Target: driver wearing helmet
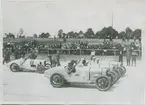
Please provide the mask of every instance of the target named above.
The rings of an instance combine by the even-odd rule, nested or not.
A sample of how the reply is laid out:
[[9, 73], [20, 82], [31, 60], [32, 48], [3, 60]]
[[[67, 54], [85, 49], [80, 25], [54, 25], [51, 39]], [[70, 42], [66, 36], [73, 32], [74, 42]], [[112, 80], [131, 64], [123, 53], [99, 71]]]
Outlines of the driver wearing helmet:
[[72, 60], [68, 63], [67, 68], [67, 73], [70, 74], [76, 72], [75, 65], [76, 67], [76, 61]]

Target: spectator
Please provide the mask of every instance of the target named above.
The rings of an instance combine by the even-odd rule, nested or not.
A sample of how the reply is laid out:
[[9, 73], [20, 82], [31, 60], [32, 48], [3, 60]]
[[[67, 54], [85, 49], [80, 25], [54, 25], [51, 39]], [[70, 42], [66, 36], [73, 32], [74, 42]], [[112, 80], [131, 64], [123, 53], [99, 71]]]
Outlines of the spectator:
[[91, 61], [95, 55], [95, 50], [92, 50], [91, 55]]
[[131, 50], [129, 46], [127, 46], [126, 53], [127, 66], [130, 66], [131, 54]]
[[132, 60], [132, 67], [133, 65], [136, 66], [136, 58], [138, 54], [137, 54], [135, 50], [133, 50], [131, 54]]
[[3, 64], [10, 62], [10, 54], [11, 54], [9, 49], [4, 49], [3, 53], [4, 55]]
[[121, 46], [119, 50], [119, 63], [120, 61], [122, 66], [123, 64], [123, 47]]

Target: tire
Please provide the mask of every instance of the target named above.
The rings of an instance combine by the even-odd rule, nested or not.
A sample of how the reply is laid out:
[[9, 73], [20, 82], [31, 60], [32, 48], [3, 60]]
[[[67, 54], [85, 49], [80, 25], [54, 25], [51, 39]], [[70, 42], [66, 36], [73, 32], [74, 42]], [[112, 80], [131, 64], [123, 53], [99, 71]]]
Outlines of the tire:
[[[104, 75], [101, 75], [97, 77], [95, 81], [95, 84], [98, 90], [101, 91], [107, 91], [111, 86], [111, 79], [108, 77]], [[101, 82], [101, 83], [100, 84], [100, 82]]]
[[116, 67], [113, 71], [115, 72], [117, 76], [117, 80], [119, 80], [121, 76], [120, 72]]
[[117, 67], [116, 70], [118, 70], [120, 73], [121, 78], [124, 74], [124, 72], [121, 67]]
[[43, 74], [45, 71], [45, 67], [42, 65], [38, 65], [37, 70], [38, 73]]
[[113, 85], [116, 81], [117, 80], [116, 77], [115, 73], [111, 71], [109, 71], [109, 73], [108, 71], [106, 75], [111, 78], [111, 84]]
[[20, 66], [18, 64], [14, 63], [13, 62], [10, 66], [10, 70], [13, 72], [17, 72], [20, 71]]
[[113, 71], [109, 71], [116, 76], [115, 77], [114, 80], [115, 78], [114, 83], [119, 79], [118, 77], [118, 73], [117, 72], [112, 70]]
[[61, 74], [55, 73], [56, 74], [52, 74], [50, 78], [50, 82], [53, 87], [58, 88], [62, 87], [63, 86], [65, 82], [64, 78]]
[[127, 74], [126, 73], [126, 68], [124, 66], [120, 66], [120, 67], [123, 71], [123, 75]]

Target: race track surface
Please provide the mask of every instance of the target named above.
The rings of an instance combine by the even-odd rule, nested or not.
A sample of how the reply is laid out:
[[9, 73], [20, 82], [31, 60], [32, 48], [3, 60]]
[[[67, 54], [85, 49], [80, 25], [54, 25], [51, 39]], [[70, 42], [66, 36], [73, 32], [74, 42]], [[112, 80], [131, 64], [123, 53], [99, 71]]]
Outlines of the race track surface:
[[141, 62], [142, 61], [137, 61], [137, 66], [135, 67], [127, 67], [127, 71], [126, 75], [122, 78], [110, 88], [111, 89], [105, 92], [102, 92], [96, 89], [94, 85], [79, 85], [73, 84], [69, 87], [59, 88], [53, 88], [49, 83], [49, 79], [45, 78], [43, 74], [34, 73], [30, 72], [21, 72], [15, 73], [11, 72], [8, 65], [3, 65], [3, 102], [6, 103], [8, 102], [13, 103], [17, 102], [30, 103], [59, 103], [81, 103], [102, 104], [134, 104], [138, 105], [143, 103], [143, 86], [145, 82], [145, 71]]

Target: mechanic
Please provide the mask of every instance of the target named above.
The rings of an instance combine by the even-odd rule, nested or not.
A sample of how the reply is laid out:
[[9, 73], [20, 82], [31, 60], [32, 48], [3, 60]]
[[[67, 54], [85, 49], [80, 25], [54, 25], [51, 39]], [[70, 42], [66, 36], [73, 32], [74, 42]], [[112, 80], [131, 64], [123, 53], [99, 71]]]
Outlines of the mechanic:
[[60, 52], [58, 50], [56, 54], [55, 54], [57, 61], [57, 62], [56, 66], [60, 66]]
[[138, 55], [134, 49], [133, 50], [131, 54], [132, 62], [131, 66], [134, 66], [132, 65], [136, 66], [136, 58]]

